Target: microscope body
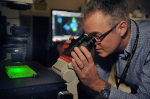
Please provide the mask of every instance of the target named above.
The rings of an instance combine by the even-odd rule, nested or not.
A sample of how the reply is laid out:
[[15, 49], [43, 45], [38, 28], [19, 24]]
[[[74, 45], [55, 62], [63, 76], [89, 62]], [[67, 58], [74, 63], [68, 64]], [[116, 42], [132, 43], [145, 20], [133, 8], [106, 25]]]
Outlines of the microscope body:
[[67, 62], [65, 57], [59, 57], [56, 63], [52, 66], [52, 70], [56, 73], [61, 76], [61, 78], [65, 80], [66, 81], [67, 89], [72, 95], [73, 93], [73, 99], [78, 99], [77, 85], [79, 81], [72, 66], [72, 64]]
[[74, 49], [74, 47], [78, 47], [80, 48], [82, 46], [86, 47], [89, 51], [91, 51], [94, 44], [95, 44], [96, 40], [92, 37], [90, 37], [84, 34], [82, 34], [79, 38], [75, 40], [74, 38], [69, 45], [69, 50], [65, 49], [67, 50], [64, 50], [64, 54], [59, 57], [56, 63], [52, 66], [52, 70], [59, 75], [66, 81], [67, 89], [72, 95], [73, 93], [73, 99], [78, 99], [77, 85], [79, 82], [78, 78], [73, 67], [72, 66], [71, 61], [72, 63], [73, 57], [72, 59], [70, 54]]

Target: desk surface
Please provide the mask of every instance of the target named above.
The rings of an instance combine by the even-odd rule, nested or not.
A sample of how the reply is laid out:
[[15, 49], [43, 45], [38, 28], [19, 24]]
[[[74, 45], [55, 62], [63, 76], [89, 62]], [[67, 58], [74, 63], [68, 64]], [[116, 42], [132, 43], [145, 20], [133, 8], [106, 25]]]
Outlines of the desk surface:
[[[37, 62], [23, 62], [25, 63], [21, 62], [23, 63], [0, 63], [0, 89], [5, 89], [18, 87], [29, 86], [43, 84], [64, 83], [65, 81], [58, 75], [51, 70], [48, 69], [42, 65]], [[5, 72], [4, 69], [5, 66], [17, 66], [20, 65], [27, 65], [31, 68], [37, 73], [42, 76], [38, 77], [39, 78], [31, 78], [33, 77], [27, 78], [22, 78], [10, 79]]]
[[[28, 93], [36, 93], [48, 91], [59, 90], [60, 90], [62, 86], [63, 89], [65, 85], [66, 88], [65, 82], [60, 76], [51, 70], [42, 65], [37, 62], [24, 62], [20, 63], [4, 62], [0, 62], [0, 97], [1, 95], [5, 95], [5, 96], [9, 93], [10, 96], [14, 96], [12, 95], [14, 94], [18, 95], [19, 93], [20, 95]], [[17, 66], [20, 65], [27, 65], [32, 69], [38, 74], [41, 76], [36, 78], [31, 77], [27, 78], [17, 78], [13, 79], [8, 77], [4, 69], [5, 66]], [[11, 92], [12, 94], [10, 94]], [[17, 91], [19, 92], [16, 92]]]

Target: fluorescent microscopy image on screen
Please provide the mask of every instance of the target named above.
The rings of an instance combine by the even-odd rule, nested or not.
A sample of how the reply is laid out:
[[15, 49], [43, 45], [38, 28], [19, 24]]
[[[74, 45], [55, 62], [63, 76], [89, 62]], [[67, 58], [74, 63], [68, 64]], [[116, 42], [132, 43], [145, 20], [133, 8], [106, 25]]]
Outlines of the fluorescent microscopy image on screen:
[[68, 40], [70, 36], [75, 36], [73, 37], [77, 38], [83, 33], [82, 18], [81, 13], [77, 12], [73, 12], [63, 11], [53, 10], [52, 13], [52, 39], [55, 43], [56, 39], [59, 40], [63, 41]]

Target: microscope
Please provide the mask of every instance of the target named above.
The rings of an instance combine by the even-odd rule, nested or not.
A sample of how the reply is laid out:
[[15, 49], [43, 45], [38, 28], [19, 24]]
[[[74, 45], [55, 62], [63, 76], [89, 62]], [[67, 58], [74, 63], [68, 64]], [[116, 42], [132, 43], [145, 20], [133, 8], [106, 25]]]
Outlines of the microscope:
[[[73, 99], [78, 99], [77, 85], [79, 82], [77, 74], [75, 72], [74, 68], [72, 67], [71, 61], [73, 60], [73, 58], [71, 58], [70, 52], [72, 52], [74, 50], [74, 47], [79, 47], [80, 48], [82, 46], [86, 47], [90, 51], [92, 50], [93, 45], [95, 44], [96, 40], [93, 37], [90, 37], [87, 34], [84, 33], [78, 39], [75, 40], [75, 39], [74, 39], [71, 41], [71, 44], [69, 44], [69, 48], [64, 50], [64, 52], [63, 55], [62, 55], [58, 59], [57, 62], [52, 66], [52, 69], [54, 72], [61, 76], [62, 79], [64, 79], [66, 81], [67, 89], [69, 93], [71, 93], [73, 95]], [[60, 98], [61, 97], [61, 95], [64, 95], [64, 97], [65, 97], [65, 93], [67, 93], [65, 92], [65, 93], [62, 92], [60, 92], [60, 94], [58, 94], [58, 97], [59, 97], [58, 99], [62, 99], [62, 98]], [[63, 99], [65, 99], [65, 98], [63, 98]], [[62, 93], [62, 94], [61, 94]]]
[[[10, 34], [8, 30], [2, 33], [4, 34], [2, 35], [6, 34], [6, 39], [2, 49], [0, 52], [2, 55], [3, 56], [1, 60], [9, 60], [15, 62], [24, 62], [25, 60], [26, 50], [26, 46], [30, 41], [31, 43], [31, 39], [28, 35], [30, 29], [27, 27], [18, 26], [14, 23], [13, 22], [13, 26], [10, 27]], [[9, 8], [17, 11], [18, 10], [27, 10], [31, 8], [33, 1], [34, 0], [1, 0], [0, 2], [1, 6], [3, 6], [5, 8]], [[4, 16], [0, 15], [0, 19], [1, 18], [3, 18], [3, 20], [1, 19], [0, 21], [0, 25], [5, 27], [5, 29], [7, 28], [6, 25], [11, 23], [8, 22], [7, 24], [8, 19]], [[7, 17], [9, 17], [8, 15]], [[0, 28], [2, 28], [1, 26]]]
[[[73, 68], [71, 63], [73, 59], [70, 54], [74, 49], [74, 47], [78, 47], [80, 48], [82, 46], [86, 47], [89, 51], [91, 51], [93, 46], [94, 45], [96, 41], [93, 37], [90, 37], [84, 33], [77, 39], [73, 39], [69, 45], [69, 47], [65, 49], [63, 55], [59, 56], [58, 60], [57, 61], [52, 67], [52, 71], [53, 71], [57, 74], [63, 79], [66, 81], [67, 89], [67, 91], [63, 91], [58, 93], [58, 95], [57, 99], [78, 99], [78, 96], [77, 85], [79, 82], [78, 76]], [[11, 9], [20, 10], [25, 10], [30, 9], [33, 2], [32, 0], [1, 0], [0, 2], [2, 2], [2, 5]], [[13, 35], [10, 38], [10, 40], [14, 43], [19, 43], [17, 42], [24, 44], [28, 43], [29, 41], [27, 33], [29, 32], [29, 29], [27, 28], [23, 28], [24, 30], [24, 34], [23, 32], [21, 36], [19, 35], [18, 37], [18, 32], [16, 32], [22, 28], [23, 27], [19, 27], [14, 25], [11, 30], [12, 30]], [[18, 50], [19, 49], [12, 50], [16, 53], [20, 53], [25, 52], [24, 47], [22, 49]], [[7, 52], [10, 51], [12, 51], [7, 48]], [[13, 56], [15, 56], [14, 54]], [[8, 55], [7, 57], [9, 57]], [[23, 59], [24, 61], [24, 58]]]

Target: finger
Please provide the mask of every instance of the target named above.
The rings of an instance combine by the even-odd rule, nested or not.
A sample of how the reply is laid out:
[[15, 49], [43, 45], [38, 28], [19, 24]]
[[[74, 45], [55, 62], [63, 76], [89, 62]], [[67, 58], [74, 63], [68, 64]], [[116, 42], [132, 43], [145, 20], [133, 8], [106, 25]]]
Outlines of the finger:
[[81, 74], [82, 76], [82, 71], [80, 69], [77, 65], [75, 61], [73, 59], [72, 64], [72, 65], [74, 69], [80, 78]]
[[87, 58], [85, 56], [78, 47], [75, 47], [74, 50], [77, 54], [80, 59], [84, 65], [85, 66], [89, 65], [88, 64]]
[[67, 42], [66, 40], [64, 44], [66, 44], [66, 45], [71, 43], [71, 40], [67, 40]]
[[74, 36], [72, 36], [68, 39], [70, 40], [74, 39]]
[[70, 44], [72, 39], [74, 39], [74, 36], [71, 36], [68, 41], [67, 39], [64, 44], [67, 45], [69, 45]]
[[71, 52], [71, 54], [73, 58], [76, 62], [80, 69], [84, 67], [83, 63], [81, 61], [75, 52]]
[[83, 46], [80, 47], [80, 48], [82, 52], [83, 52], [87, 59], [88, 63], [93, 63], [93, 59], [91, 53]]

